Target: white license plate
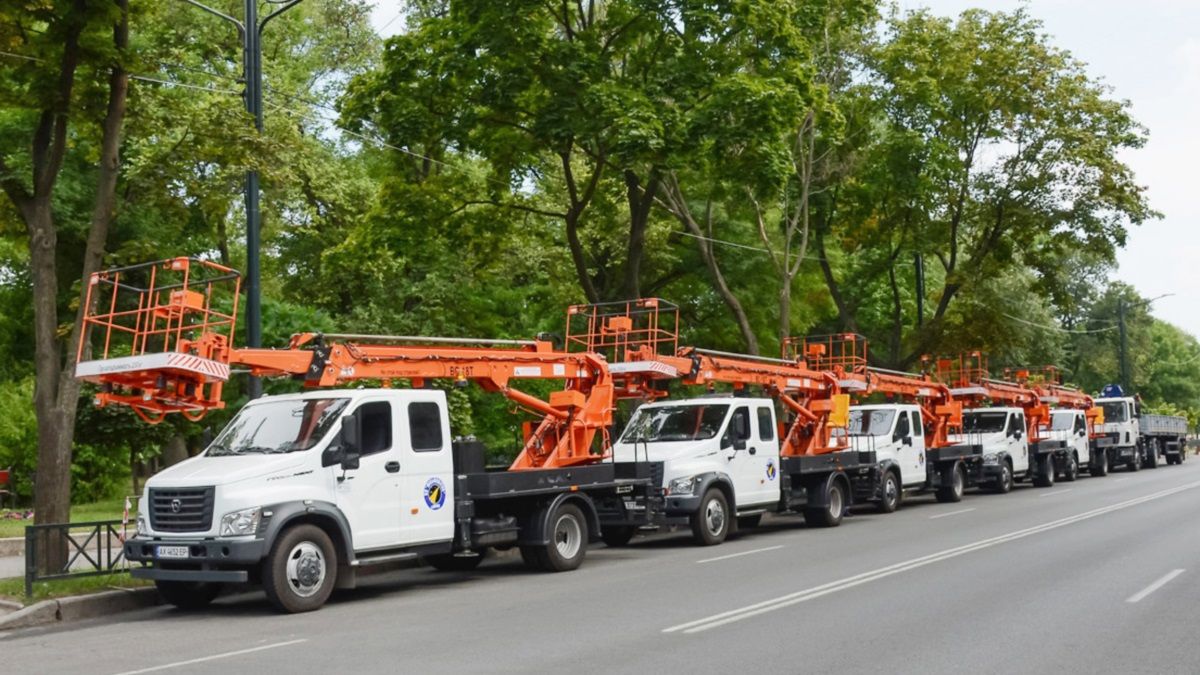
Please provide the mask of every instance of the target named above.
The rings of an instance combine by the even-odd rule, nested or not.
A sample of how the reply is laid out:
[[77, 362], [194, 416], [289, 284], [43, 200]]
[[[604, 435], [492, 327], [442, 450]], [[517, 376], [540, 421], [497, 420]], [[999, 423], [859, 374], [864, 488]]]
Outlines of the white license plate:
[[156, 552], [156, 557], [162, 559], [162, 558], [175, 559], [184, 559], [189, 557], [189, 548], [186, 546], [158, 546]]

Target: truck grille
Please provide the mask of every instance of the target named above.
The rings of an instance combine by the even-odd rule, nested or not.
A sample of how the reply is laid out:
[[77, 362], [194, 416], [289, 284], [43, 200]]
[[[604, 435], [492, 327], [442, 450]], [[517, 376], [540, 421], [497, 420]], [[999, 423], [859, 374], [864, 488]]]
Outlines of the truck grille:
[[149, 511], [152, 529], [156, 531], [169, 532], [205, 532], [211, 527], [214, 501], [214, 487], [204, 487], [203, 488], [151, 489], [149, 493], [151, 503]]

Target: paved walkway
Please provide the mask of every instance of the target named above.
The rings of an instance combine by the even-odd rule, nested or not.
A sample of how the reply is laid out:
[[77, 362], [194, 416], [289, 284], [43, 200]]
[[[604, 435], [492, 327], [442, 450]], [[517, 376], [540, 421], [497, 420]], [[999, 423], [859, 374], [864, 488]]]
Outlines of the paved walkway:
[[24, 575], [24, 558], [21, 556], [15, 556], [13, 557], [0, 557], [0, 578], [18, 577]]

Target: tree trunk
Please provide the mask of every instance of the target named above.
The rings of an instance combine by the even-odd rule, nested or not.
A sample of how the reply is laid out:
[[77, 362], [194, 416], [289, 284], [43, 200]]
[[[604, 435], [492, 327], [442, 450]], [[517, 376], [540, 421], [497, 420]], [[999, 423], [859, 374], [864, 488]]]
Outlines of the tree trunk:
[[786, 338], [790, 337], [791, 333], [791, 325], [790, 321], [791, 315], [791, 279], [786, 277], [781, 280], [781, 284], [779, 296], [779, 338], [781, 347]]
[[644, 256], [645, 236], [652, 207], [658, 190], [659, 178], [657, 170], [652, 169], [646, 185], [642, 187], [636, 174], [630, 170], [623, 172], [627, 190], [627, 198], [630, 214], [630, 231], [627, 249], [627, 259], [622, 290], [623, 299], [633, 299], [641, 297], [640, 277], [641, 263]]
[[187, 447], [185, 438], [180, 434], [174, 434], [163, 447], [162, 452], [162, 462], [164, 466], [169, 467], [184, 461], [189, 458], [189, 453]]

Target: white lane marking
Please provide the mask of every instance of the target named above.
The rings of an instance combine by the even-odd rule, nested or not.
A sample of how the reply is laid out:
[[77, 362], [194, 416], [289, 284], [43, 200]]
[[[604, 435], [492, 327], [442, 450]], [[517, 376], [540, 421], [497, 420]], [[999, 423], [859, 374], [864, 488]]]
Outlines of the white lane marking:
[[719, 561], [747, 555], [779, 549], [785, 547], [782, 545], [763, 548], [740, 552], [722, 556], [701, 560], [697, 561], [697, 564], [701, 564]]
[[1112, 482], [1114, 483], [1121, 482], [1125, 480], [1128, 480], [1129, 478], [1127, 475], [1126, 477], [1122, 477], [1114, 479]]
[[1154, 582], [1141, 591], [1130, 597], [1125, 601], [1128, 603], [1136, 603], [1153, 593], [1185, 571], [1184, 569], [1175, 569]]
[[971, 512], [977, 510], [973, 506], [972, 508], [968, 508], [940, 514], [934, 515], [929, 517], [929, 519], [935, 519], [961, 514]]
[[160, 665], [137, 670], [121, 672], [117, 675], [137, 675], [206, 662], [276, 648], [307, 642], [306, 638], [275, 643], [203, 657]]
[[663, 633], [682, 632], [686, 634], [701, 632], [770, 612], [907, 571], [983, 549], [1062, 527], [1071, 524], [1200, 487], [1200, 480], [1187, 484], [1153, 493], [1050, 522], [931, 554], [796, 592], [663, 629]]
[[1039, 497], [1043, 497], [1054, 496], [1058, 495], [1063, 494], [1072, 490], [1072, 488], [1067, 488], [1060, 490], [1051, 492], [1047, 492], [1039, 494]]

